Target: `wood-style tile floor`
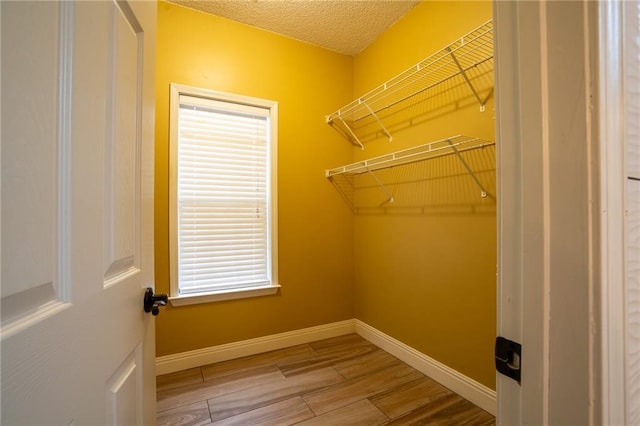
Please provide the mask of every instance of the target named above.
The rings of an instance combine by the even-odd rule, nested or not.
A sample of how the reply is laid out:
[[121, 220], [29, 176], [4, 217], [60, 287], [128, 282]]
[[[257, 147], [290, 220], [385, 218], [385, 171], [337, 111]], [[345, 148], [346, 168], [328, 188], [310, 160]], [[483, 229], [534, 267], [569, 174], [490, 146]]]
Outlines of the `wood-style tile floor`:
[[158, 425], [338, 425], [495, 425], [494, 417], [356, 334], [352, 334], [247, 357], [218, 363], [157, 377]]

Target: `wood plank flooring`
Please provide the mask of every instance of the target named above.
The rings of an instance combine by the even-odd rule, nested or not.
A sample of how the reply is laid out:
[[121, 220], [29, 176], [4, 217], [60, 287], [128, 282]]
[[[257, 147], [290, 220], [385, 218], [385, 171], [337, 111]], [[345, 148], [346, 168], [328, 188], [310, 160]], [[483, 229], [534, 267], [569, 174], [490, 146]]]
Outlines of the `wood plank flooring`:
[[494, 417], [356, 334], [351, 334], [271, 352], [218, 363], [157, 377], [158, 425], [324, 425], [495, 425]]

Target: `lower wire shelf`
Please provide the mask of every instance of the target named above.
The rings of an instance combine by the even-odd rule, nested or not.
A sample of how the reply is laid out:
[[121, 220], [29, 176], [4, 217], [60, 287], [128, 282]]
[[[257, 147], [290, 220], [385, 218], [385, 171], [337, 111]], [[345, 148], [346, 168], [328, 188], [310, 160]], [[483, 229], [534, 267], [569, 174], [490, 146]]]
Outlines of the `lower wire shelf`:
[[[459, 171], [453, 172], [450, 177], [465, 175], [480, 191], [481, 198], [485, 198], [489, 195], [487, 189], [480, 179], [469, 159], [467, 152], [494, 146], [496, 142], [462, 135], [456, 135], [398, 151], [326, 170], [325, 175], [337, 188], [345, 200], [355, 212], [358, 208], [356, 194], [359, 190], [369, 191], [374, 188], [385, 196], [381, 202], [376, 201], [376, 206], [390, 206], [396, 202], [395, 192], [392, 187], [396, 188], [401, 181], [403, 185], [414, 184], [422, 180], [434, 180], [421, 173], [422, 177], [410, 176], [406, 173], [402, 176], [391, 176], [388, 171], [392, 169], [401, 169], [405, 166], [417, 163], [449, 156], [455, 156]], [[457, 187], [447, 189], [455, 192]], [[486, 163], [492, 162], [495, 169], [495, 159]]]

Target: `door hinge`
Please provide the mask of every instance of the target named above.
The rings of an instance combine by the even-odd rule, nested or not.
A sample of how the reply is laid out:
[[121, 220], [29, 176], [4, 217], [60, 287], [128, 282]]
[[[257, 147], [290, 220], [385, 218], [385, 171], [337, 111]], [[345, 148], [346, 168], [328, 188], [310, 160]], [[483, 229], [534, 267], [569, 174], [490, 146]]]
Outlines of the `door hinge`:
[[515, 342], [498, 336], [495, 343], [495, 363], [497, 371], [511, 378], [520, 383], [521, 379], [522, 360], [521, 349], [521, 344]]

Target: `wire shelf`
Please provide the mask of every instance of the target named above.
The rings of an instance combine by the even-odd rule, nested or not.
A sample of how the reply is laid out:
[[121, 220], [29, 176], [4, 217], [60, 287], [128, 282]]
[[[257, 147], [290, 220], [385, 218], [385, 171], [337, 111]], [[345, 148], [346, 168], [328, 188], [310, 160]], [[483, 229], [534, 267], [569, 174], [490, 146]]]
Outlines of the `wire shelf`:
[[457, 135], [451, 137], [435, 141], [361, 161], [346, 165], [326, 170], [325, 174], [327, 178], [342, 174], [358, 174], [372, 172], [384, 168], [397, 166], [406, 164], [440, 157], [444, 155], [449, 155], [474, 149], [495, 145], [495, 142], [485, 140], [461, 135]]
[[393, 192], [390, 188], [390, 183], [386, 179], [383, 170], [448, 156], [455, 156], [462, 167], [460, 172], [471, 177], [473, 184], [479, 189], [482, 198], [487, 197], [487, 190], [462, 154], [468, 151], [494, 146], [496, 142], [460, 135], [454, 136], [368, 159], [324, 171], [325, 175], [337, 188], [347, 203], [355, 210], [355, 193], [361, 188], [356, 183], [356, 179], [366, 175], [371, 187], [376, 187], [384, 196], [383, 204], [391, 204], [395, 201]]
[[473, 81], [475, 74], [481, 72], [482, 65], [487, 65], [493, 68], [493, 24], [490, 20], [406, 70], [334, 112], [326, 116], [326, 123], [334, 126], [338, 123], [339, 131], [356, 145], [365, 148], [354, 131], [354, 126], [357, 122], [369, 117], [376, 121], [384, 134], [391, 140], [392, 136], [378, 116], [380, 112], [403, 102], [419, 94], [455, 78], [461, 80], [470, 90], [483, 111], [488, 97], [483, 98], [474, 86]]

